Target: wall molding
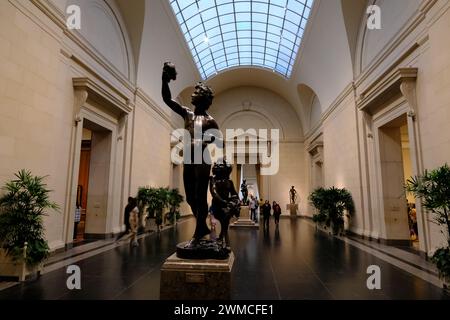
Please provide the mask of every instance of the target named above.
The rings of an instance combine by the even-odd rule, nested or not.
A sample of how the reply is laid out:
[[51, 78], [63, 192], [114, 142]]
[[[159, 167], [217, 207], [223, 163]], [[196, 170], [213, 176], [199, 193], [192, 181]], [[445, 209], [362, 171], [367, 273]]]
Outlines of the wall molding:
[[[118, 70], [100, 53], [78, 32], [71, 31], [66, 26], [64, 13], [53, 5], [49, 0], [29, 0], [34, 5], [52, 21], [57, 27], [61, 29], [62, 33], [92, 59], [102, 67], [126, 88], [132, 92], [133, 92], [135, 87], [129, 79]], [[66, 51], [71, 51], [66, 43], [64, 46], [64, 39], [58, 39], [61, 46], [65, 48]], [[126, 48], [127, 54], [127, 58], [130, 59], [130, 56], [128, 52], [128, 48]], [[128, 68], [131, 68], [130, 61], [127, 61]], [[125, 37], [124, 38], [125, 46], [127, 45]], [[86, 65], [88, 63], [82, 62]], [[130, 69], [129, 72], [131, 74]]]
[[[362, 58], [366, 27], [365, 29], [367, 18], [363, 20], [362, 28], [364, 28], [364, 33], [358, 42], [357, 63], [359, 75], [355, 79], [355, 86], [358, 87], [372, 75], [388, 58], [405, 40], [426, 18], [427, 14], [439, 0], [424, 0], [418, 9], [416, 13], [404, 27], [386, 44], [385, 49], [378, 53], [376, 57], [369, 64], [363, 71], [362, 68]], [[395, 60], [399, 63], [412, 53], [416, 49], [420, 46], [419, 44], [422, 40], [415, 39], [412, 43], [407, 51], [402, 54]]]
[[337, 97], [331, 104], [329, 108], [323, 113], [320, 121], [312, 128], [305, 134], [305, 140], [308, 140], [313, 136], [319, 131], [321, 132], [325, 123], [331, 115], [333, 115], [335, 112], [342, 104], [348, 97], [349, 95], [353, 93], [354, 89], [353, 83], [349, 83], [341, 92]]
[[176, 128], [172, 120], [171, 120], [169, 115], [164, 112], [159, 108], [157, 103], [141, 88], [139, 86], [135, 91], [135, 100], [136, 102], [139, 97], [144, 103], [151, 110], [165, 122], [171, 129], [175, 129]]
[[80, 78], [73, 78], [73, 86], [75, 90], [83, 91], [86, 92], [86, 99], [90, 99], [102, 105], [108, 106], [114, 110], [119, 113], [124, 113], [128, 114], [134, 109], [130, 104], [130, 99], [122, 94], [112, 86], [101, 85], [101, 84], [90, 79], [86, 77], [82, 77]]
[[[418, 68], [398, 68], [389, 74], [383, 75], [375, 80], [370, 86], [361, 93], [357, 99], [356, 103], [359, 110], [371, 113], [374, 108], [396, 95], [404, 93], [409, 96], [411, 101], [416, 99], [411, 97], [413, 93], [415, 98], [415, 84], [418, 72]], [[415, 108], [417, 102], [413, 101], [411, 108]]]

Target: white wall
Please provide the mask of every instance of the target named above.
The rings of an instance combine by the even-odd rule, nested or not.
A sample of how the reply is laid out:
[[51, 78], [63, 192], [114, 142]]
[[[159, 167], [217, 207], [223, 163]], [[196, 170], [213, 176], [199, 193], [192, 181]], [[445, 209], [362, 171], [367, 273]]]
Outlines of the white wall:
[[139, 59], [138, 79], [137, 84], [160, 106], [162, 111], [168, 114], [172, 112], [165, 106], [161, 97], [161, 75], [164, 62], [169, 61], [173, 62], [176, 66], [178, 74], [177, 81], [171, 83], [173, 98], [177, 97], [182, 90], [200, 80], [199, 74], [195, 67], [192, 57], [176, 22], [175, 18], [168, 2], [161, 1], [147, 0], [146, 3], [144, 28]]
[[356, 208], [356, 213], [352, 220], [351, 229], [356, 232], [361, 233], [363, 227], [362, 220], [363, 215], [362, 211], [360, 186], [361, 184], [359, 170], [358, 145], [358, 140], [356, 122], [356, 114], [355, 103], [351, 92], [350, 94], [330, 116], [326, 120], [323, 126], [324, 160], [324, 179], [325, 187], [329, 187], [346, 188], [352, 195]]
[[157, 187], [165, 187], [170, 185], [171, 181], [171, 168], [172, 166], [170, 158], [170, 137], [171, 129], [167, 122], [160, 117], [151, 107], [138, 101], [134, 113], [134, 131], [132, 157], [131, 182], [130, 191], [131, 195], [135, 195], [140, 187], [148, 186]]
[[300, 122], [295, 111], [289, 103], [277, 94], [266, 89], [254, 87], [240, 87], [225, 91], [216, 97], [210, 110], [210, 114], [216, 119], [221, 130], [225, 133], [225, 129], [279, 129], [281, 141], [279, 148], [279, 170], [276, 175], [263, 177], [261, 194], [262, 198], [279, 202], [284, 210], [289, 202], [289, 190], [292, 185], [296, 186], [302, 203], [300, 213], [304, 214], [306, 210], [304, 206], [307, 196], [306, 192], [307, 180], [305, 169], [304, 147]]
[[422, 1], [423, 0], [377, 0], [374, 4], [380, 7], [381, 13], [381, 30], [365, 30], [364, 43], [361, 62], [362, 70], [364, 70], [398, 33], [401, 30], [418, 8]]
[[[244, 129], [251, 127], [258, 129], [266, 122], [272, 128], [277, 128], [281, 130], [280, 136], [284, 139], [300, 139], [302, 136], [302, 132], [299, 119], [296, 113], [290, 104], [284, 99], [276, 93], [263, 88], [249, 87], [240, 87], [231, 89], [217, 95], [210, 109], [210, 113], [214, 116], [219, 125], [227, 124], [234, 117]], [[255, 123], [257, 116], [253, 113], [259, 113], [261, 120], [257, 123]], [[247, 121], [243, 121], [240, 117], [246, 117]]]
[[[439, 5], [445, 2], [447, 10], [436, 16], [437, 18], [429, 28], [429, 49], [424, 52], [417, 65], [420, 71], [417, 84], [418, 114], [417, 118], [420, 132], [420, 141], [422, 153], [423, 168], [429, 170], [434, 169], [450, 162], [450, 128], [448, 124], [450, 116], [450, 42], [445, 40], [448, 36], [450, 28], [450, 15], [449, 4], [445, 1], [440, 1]], [[434, 249], [445, 244], [445, 238], [442, 234], [440, 228], [432, 222], [429, 222], [429, 240], [431, 249]], [[433, 214], [427, 216], [428, 220], [433, 220]]]
[[[96, 0], [72, 0], [69, 4], [79, 5], [81, 10], [81, 26], [80, 33], [92, 46], [97, 51], [107, 60], [120, 72], [126, 77], [130, 79], [130, 69], [129, 62], [132, 58], [131, 50], [128, 50], [126, 42], [128, 39], [128, 35], [121, 17], [120, 13], [117, 9], [114, 1]], [[61, 2], [58, 7], [63, 7]], [[123, 26], [118, 23], [121, 22]]]
[[331, 1], [323, 0], [319, 2], [316, 14], [312, 19], [309, 32], [304, 40], [303, 49], [299, 57], [299, 65], [296, 69], [292, 79], [298, 84], [303, 83], [309, 86], [318, 96], [322, 106], [322, 111], [326, 110], [336, 98], [352, 80], [353, 76], [351, 59], [341, 7], [341, 1]]

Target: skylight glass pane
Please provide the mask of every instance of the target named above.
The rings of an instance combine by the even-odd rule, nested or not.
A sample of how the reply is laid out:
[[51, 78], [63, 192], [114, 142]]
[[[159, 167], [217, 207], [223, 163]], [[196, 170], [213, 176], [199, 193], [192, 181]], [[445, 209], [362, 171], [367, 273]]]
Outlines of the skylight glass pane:
[[235, 12], [243, 12], [247, 13], [251, 12], [250, 5], [251, 5], [249, 0], [244, 2], [236, 2], [234, 6], [235, 6]]
[[268, 11], [268, 4], [266, 3], [262, 3], [254, 1], [253, 5], [252, 6], [253, 12], [261, 13], [265, 13], [265, 15]]
[[291, 74], [314, 0], [173, 0], [169, 0], [170, 4], [176, 17], [198, 69], [204, 80], [220, 71], [231, 67], [242, 66], [258, 66], [268, 68], [289, 78]]

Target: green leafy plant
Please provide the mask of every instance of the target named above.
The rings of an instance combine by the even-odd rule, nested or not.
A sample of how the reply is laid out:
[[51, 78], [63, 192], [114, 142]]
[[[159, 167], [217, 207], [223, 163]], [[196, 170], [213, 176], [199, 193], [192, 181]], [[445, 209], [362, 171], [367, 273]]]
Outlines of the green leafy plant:
[[183, 198], [178, 189], [170, 189], [168, 193], [168, 203], [169, 211], [166, 216], [169, 221], [173, 224], [180, 218], [180, 214], [179, 210], [180, 206], [184, 199]]
[[49, 196], [51, 190], [47, 189], [43, 181], [46, 177], [33, 176], [30, 171], [22, 170], [15, 174], [17, 179], [7, 182], [3, 188], [6, 192], [0, 199], [0, 245], [14, 261], [21, 261], [24, 257], [24, 247], [26, 244], [25, 261], [26, 265], [30, 267], [36, 266], [48, 257], [49, 253], [49, 248], [47, 242], [44, 237], [43, 216], [47, 215], [45, 210], [50, 209], [58, 210], [59, 206], [54, 202], [50, 201]]
[[320, 188], [316, 189], [309, 197], [311, 204], [319, 211], [313, 215], [313, 221], [317, 223], [326, 225], [328, 227], [332, 227], [334, 234], [338, 234], [340, 230], [343, 230], [344, 224], [344, 214], [346, 210], [349, 216], [353, 215], [355, 210], [354, 203], [351, 194], [345, 189], [340, 189], [333, 187], [328, 189]]
[[164, 208], [168, 206], [169, 200], [169, 188], [162, 188], [144, 187], [139, 188], [137, 197], [138, 201], [138, 205], [141, 212], [147, 211], [150, 218], [155, 218], [155, 222], [157, 226], [161, 225], [163, 221], [162, 215]]
[[436, 250], [431, 260], [436, 266], [438, 268], [440, 277], [443, 278], [448, 279], [450, 276], [450, 247], [445, 247], [447, 248], [440, 248]]
[[436, 264], [442, 277], [449, 278], [450, 276], [450, 254], [449, 250], [450, 246], [450, 176], [450, 168], [447, 163], [443, 166], [431, 171], [425, 170], [424, 174], [420, 176], [412, 177], [408, 180], [405, 187], [407, 191], [412, 193], [417, 198], [421, 199], [423, 205], [426, 210], [433, 213], [435, 221], [438, 225], [444, 227], [445, 231], [442, 231], [445, 235], [447, 239], [447, 247], [439, 248], [432, 257], [432, 261]]

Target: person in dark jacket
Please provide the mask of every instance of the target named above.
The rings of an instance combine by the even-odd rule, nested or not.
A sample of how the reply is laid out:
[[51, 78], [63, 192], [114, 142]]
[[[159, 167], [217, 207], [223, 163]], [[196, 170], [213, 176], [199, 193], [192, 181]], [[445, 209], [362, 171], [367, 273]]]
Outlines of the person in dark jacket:
[[263, 216], [263, 227], [266, 228], [266, 227], [269, 228], [269, 222], [271, 210], [272, 209], [270, 204], [268, 200], [266, 200], [264, 204], [261, 208]]
[[137, 206], [137, 199], [133, 198], [134, 197], [129, 197], [128, 199], [128, 203], [125, 208], [124, 211], [124, 217], [125, 231], [119, 234], [118, 238], [117, 236], [117, 241], [125, 235], [129, 233], [131, 229], [130, 224], [130, 214], [133, 209]]
[[281, 208], [279, 204], [278, 203], [274, 201], [273, 203], [272, 210], [273, 208], [273, 213], [275, 220], [275, 224], [278, 226], [280, 218], [282, 211], [281, 213]]

